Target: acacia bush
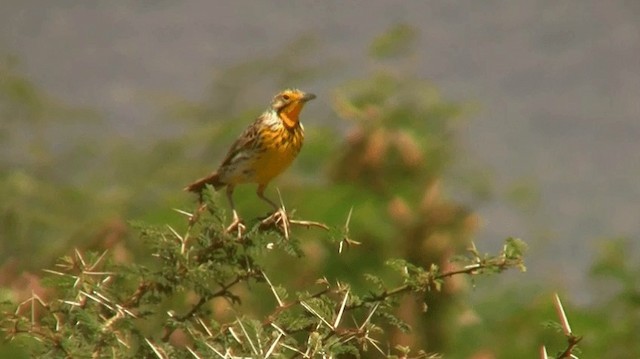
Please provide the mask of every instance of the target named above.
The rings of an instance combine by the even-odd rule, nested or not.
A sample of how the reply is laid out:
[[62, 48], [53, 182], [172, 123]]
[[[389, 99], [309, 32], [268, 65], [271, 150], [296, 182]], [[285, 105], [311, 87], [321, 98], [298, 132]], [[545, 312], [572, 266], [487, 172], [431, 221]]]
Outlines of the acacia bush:
[[[360, 273], [370, 284], [366, 291], [357, 291], [347, 282], [329, 280], [321, 274], [314, 280], [305, 283], [298, 289], [284, 286], [270, 279], [272, 270], [265, 259], [287, 256], [295, 258], [295, 267], [290, 268], [289, 275], [293, 277], [305, 267], [305, 254], [300, 245], [308, 231], [326, 229], [309, 227], [313, 222], [291, 220], [289, 232], [286, 237], [281, 224], [276, 223], [266, 226], [255, 220], [241, 238], [225, 232], [225, 215], [209, 197], [207, 210], [189, 223], [182, 232], [167, 226], [134, 225], [152, 260], [145, 265], [138, 263], [117, 264], [108, 250], [101, 253], [76, 251], [60, 260], [55, 268], [46, 270], [46, 292], [32, 296], [18, 305], [5, 303], [1, 325], [6, 339], [15, 343], [32, 357], [94, 357], [155, 357], [159, 358], [250, 357], [339, 357], [344, 355], [365, 356], [434, 357], [417, 348], [395, 347], [385, 332], [391, 326], [407, 331], [411, 328], [396, 316], [398, 303], [403, 297], [410, 296], [419, 301], [428, 293], [440, 293], [450, 277], [487, 275], [513, 268], [524, 269], [522, 240], [506, 239], [503, 251], [494, 255], [485, 255], [472, 248], [456, 257], [457, 270], [443, 271], [438, 264], [420, 267], [400, 258], [390, 258], [378, 265], [395, 274], [395, 281], [387, 282], [372, 274]], [[347, 228], [329, 230], [324, 237], [336, 257], [343, 251], [365, 251], [351, 239]], [[242, 304], [253, 301], [268, 303], [258, 308]]]

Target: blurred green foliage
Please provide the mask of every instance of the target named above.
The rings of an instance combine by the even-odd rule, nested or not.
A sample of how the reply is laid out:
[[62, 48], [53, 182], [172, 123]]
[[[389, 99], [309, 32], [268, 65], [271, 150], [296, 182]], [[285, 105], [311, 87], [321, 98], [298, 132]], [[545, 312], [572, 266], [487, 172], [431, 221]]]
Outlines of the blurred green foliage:
[[92, 213], [91, 206], [99, 207], [101, 203], [92, 203], [90, 198], [94, 197], [88, 184], [81, 179], [88, 174], [81, 171], [83, 165], [91, 161], [91, 137], [74, 137], [75, 133], [87, 129], [96, 124], [97, 117], [93, 111], [60, 105], [20, 73], [15, 59], [7, 58], [0, 62], [0, 136], [3, 148], [0, 154], [0, 196], [3, 200], [0, 204], [0, 258], [3, 262], [21, 259], [15, 264], [22, 268], [42, 265], [67, 249], [70, 237], [83, 230], [81, 223], [88, 224], [96, 217], [78, 220], [79, 214]]
[[417, 30], [412, 26], [405, 24], [399, 24], [394, 26], [386, 32], [375, 39], [371, 45], [369, 53], [374, 58], [384, 59], [385, 58], [396, 58], [406, 56], [412, 53], [415, 48], [415, 43], [418, 37]]

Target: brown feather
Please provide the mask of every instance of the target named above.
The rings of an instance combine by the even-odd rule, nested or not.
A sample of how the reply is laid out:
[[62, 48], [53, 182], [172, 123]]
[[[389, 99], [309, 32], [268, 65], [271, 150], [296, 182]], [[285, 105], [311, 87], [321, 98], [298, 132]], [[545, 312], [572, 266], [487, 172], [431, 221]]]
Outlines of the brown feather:
[[265, 114], [261, 114], [250, 126], [248, 126], [232, 145], [225, 157], [220, 167], [228, 166], [236, 156], [239, 153], [247, 150], [256, 147], [259, 135], [260, 123], [264, 121]]
[[185, 187], [184, 190], [196, 193], [201, 193], [205, 188], [207, 184], [211, 185], [217, 190], [222, 187], [226, 185], [220, 181], [218, 173], [216, 171], [208, 176], [199, 179]]

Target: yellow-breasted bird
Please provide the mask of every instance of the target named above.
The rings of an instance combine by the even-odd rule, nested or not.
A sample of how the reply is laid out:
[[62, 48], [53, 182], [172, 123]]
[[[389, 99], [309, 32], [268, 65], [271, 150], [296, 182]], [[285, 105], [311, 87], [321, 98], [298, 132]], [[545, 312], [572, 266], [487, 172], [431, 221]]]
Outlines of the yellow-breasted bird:
[[209, 175], [197, 180], [186, 187], [185, 190], [201, 194], [208, 183], [217, 190], [226, 186], [226, 194], [233, 213], [233, 222], [227, 230], [238, 227], [240, 220], [235, 208], [233, 200], [233, 192], [236, 185], [244, 183], [258, 183], [257, 196], [278, 210], [279, 206], [264, 195], [264, 190], [272, 179], [284, 171], [293, 161], [297, 156], [303, 144], [304, 136], [303, 127], [299, 120], [300, 113], [306, 102], [315, 98], [314, 94], [304, 92], [297, 89], [287, 89], [277, 94], [273, 99], [268, 109], [243, 131], [233, 144], [218, 169]]

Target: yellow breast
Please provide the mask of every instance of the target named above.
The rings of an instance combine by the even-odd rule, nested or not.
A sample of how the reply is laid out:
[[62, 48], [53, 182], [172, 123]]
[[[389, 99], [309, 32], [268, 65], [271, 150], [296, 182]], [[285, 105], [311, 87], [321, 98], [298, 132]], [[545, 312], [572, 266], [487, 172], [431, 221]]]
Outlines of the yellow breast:
[[255, 176], [255, 181], [259, 184], [266, 184], [289, 167], [298, 154], [303, 144], [304, 134], [302, 126], [300, 125], [290, 129], [283, 126], [273, 127], [265, 129], [262, 134], [262, 144], [260, 153], [252, 165]]

